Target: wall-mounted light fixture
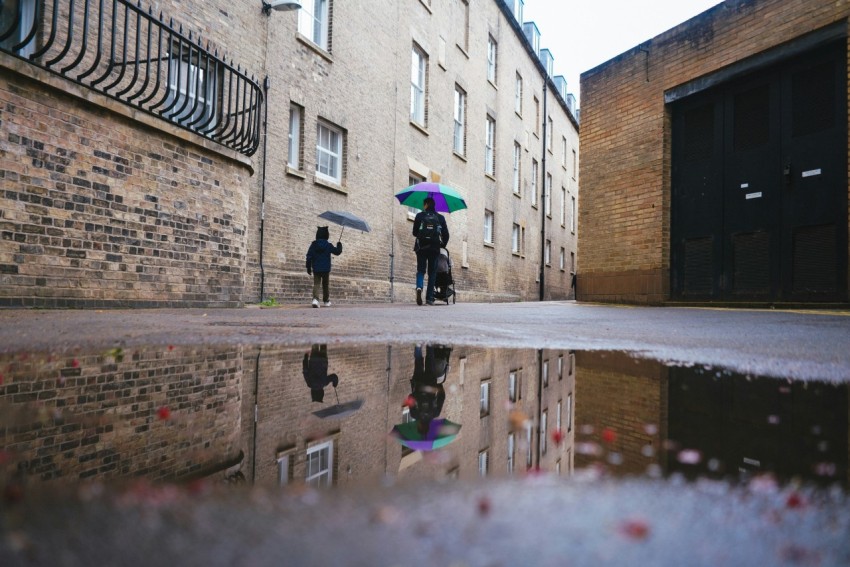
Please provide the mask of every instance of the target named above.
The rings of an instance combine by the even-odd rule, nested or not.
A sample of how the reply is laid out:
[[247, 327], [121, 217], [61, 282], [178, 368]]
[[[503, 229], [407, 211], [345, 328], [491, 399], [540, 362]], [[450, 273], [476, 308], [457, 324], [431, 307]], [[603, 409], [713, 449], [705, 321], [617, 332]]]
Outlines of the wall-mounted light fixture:
[[271, 0], [270, 2], [262, 1], [262, 12], [269, 16], [272, 10], [279, 11], [288, 11], [300, 9], [302, 4], [295, 0]]

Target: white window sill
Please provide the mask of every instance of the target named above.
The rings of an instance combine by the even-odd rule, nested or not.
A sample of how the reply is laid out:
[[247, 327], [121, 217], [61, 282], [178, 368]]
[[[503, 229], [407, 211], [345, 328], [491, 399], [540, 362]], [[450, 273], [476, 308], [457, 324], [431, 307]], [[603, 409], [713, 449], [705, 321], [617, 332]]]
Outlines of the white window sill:
[[345, 187], [338, 183], [321, 177], [316, 174], [313, 179], [314, 184], [343, 194], [349, 194]]

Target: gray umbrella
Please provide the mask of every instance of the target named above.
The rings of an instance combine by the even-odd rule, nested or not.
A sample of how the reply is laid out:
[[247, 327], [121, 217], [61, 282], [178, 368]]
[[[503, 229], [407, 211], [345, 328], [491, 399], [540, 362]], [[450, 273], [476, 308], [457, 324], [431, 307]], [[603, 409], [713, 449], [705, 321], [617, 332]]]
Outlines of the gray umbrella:
[[345, 227], [350, 227], [365, 232], [370, 232], [370, 227], [365, 220], [351, 213], [343, 211], [326, 211], [318, 215], [319, 218], [325, 219], [336, 224], [341, 225], [343, 229], [340, 234], [341, 237]]

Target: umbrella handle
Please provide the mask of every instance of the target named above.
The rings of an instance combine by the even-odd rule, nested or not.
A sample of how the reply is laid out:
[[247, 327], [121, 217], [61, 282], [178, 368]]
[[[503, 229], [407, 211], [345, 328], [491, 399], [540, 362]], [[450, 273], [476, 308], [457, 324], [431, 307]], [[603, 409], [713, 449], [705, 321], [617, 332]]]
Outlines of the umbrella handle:
[[340, 235], [338, 239], [339, 242], [341, 239], [341, 237], [344, 231], [345, 226], [343, 224], [342, 229]]
[[336, 396], [337, 404], [339, 404], [339, 400], [337, 390], [335, 385], [334, 387], [333, 386], [334, 390]]

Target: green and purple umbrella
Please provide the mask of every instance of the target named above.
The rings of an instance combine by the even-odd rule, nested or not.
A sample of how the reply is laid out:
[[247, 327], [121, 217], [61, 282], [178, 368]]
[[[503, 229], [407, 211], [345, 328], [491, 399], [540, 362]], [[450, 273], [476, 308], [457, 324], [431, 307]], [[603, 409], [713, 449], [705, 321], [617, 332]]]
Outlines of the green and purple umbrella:
[[428, 197], [434, 198], [435, 203], [435, 208], [436, 212], [449, 213], [468, 208], [465, 200], [456, 190], [448, 186], [432, 182], [422, 182], [409, 186], [394, 195], [401, 204], [421, 210], [424, 208], [424, 200]]
[[455, 440], [462, 426], [446, 419], [438, 418], [427, 423], [427, 431], [423, 433], [419, 428], [421, 421], [412, 421], [395, 425], [390, 434], [402, 444], [411, 449], [419, 451], [430, 451], [444, 447]]

